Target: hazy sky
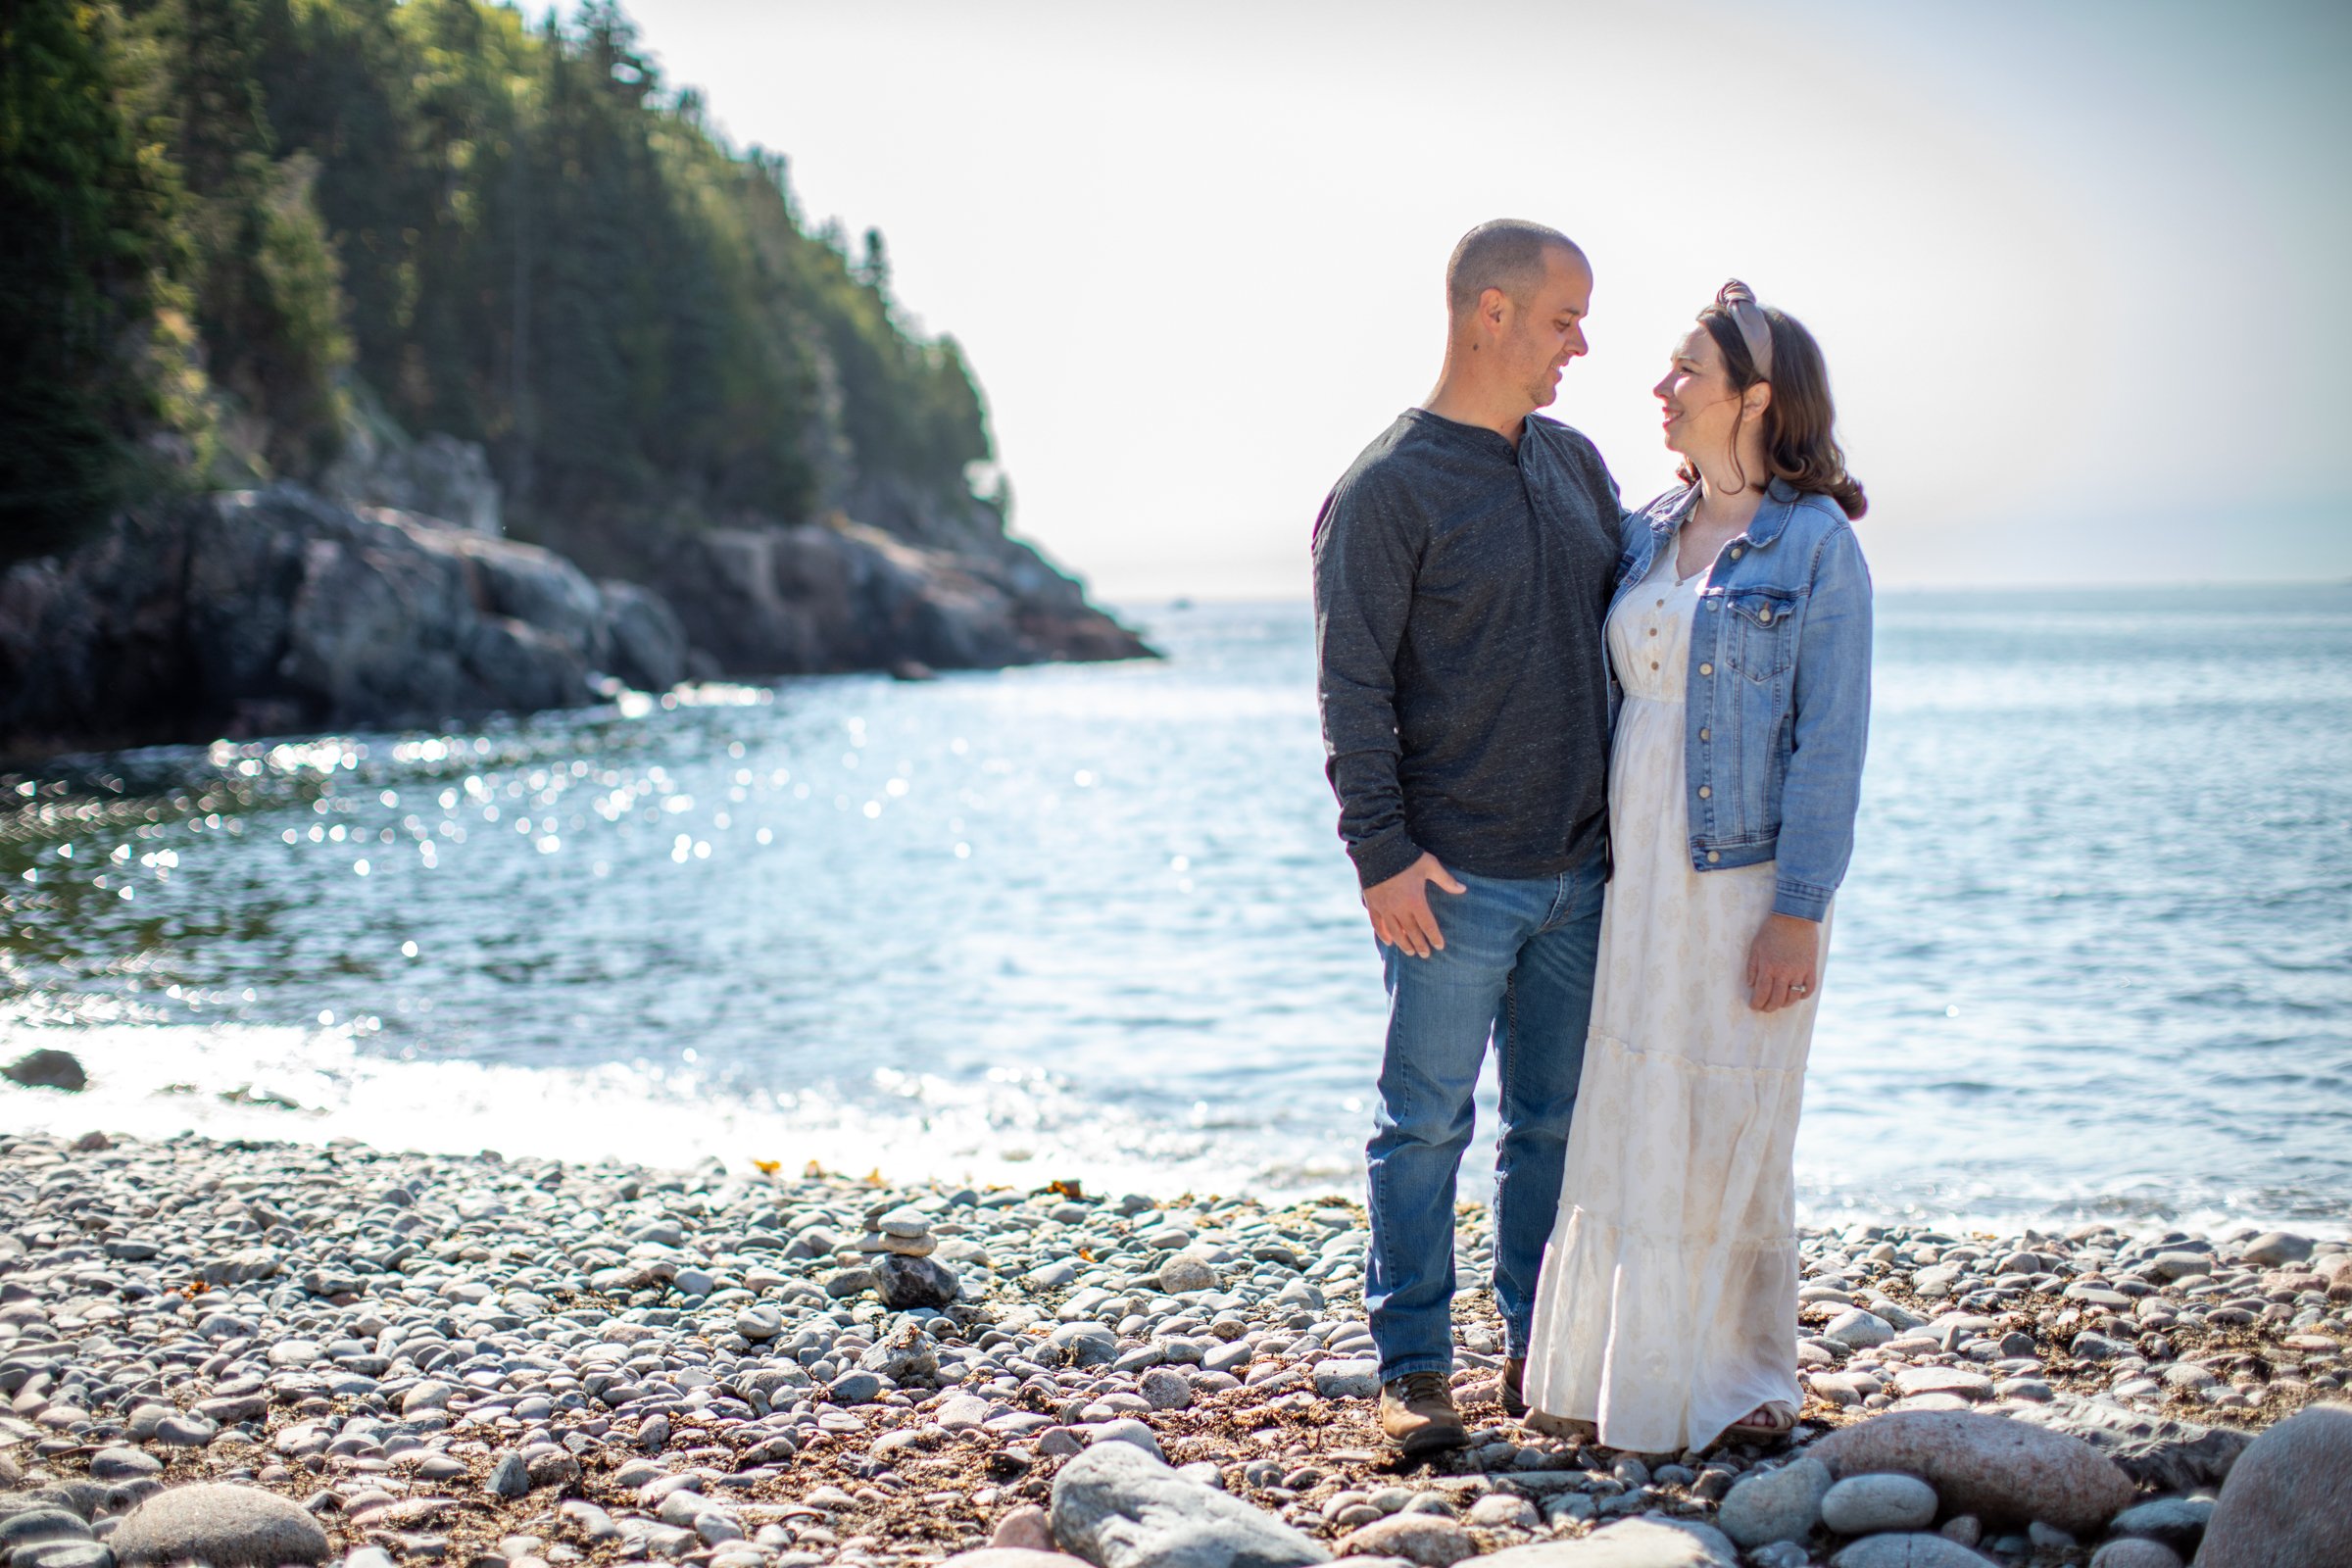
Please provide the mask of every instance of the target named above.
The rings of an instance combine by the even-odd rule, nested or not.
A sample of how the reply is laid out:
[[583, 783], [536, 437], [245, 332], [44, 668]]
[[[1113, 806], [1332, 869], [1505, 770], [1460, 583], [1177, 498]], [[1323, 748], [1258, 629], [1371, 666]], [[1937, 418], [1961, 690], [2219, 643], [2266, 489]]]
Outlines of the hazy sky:
[[727, 135], [785, 152], [808, 218], [885, 231], [905, 309], [964, 343], [987, 395], [1022, 531], [1111, 597], [1304, 594], [1308, 525], [1324, 490], [1396, 413], [1427, 394], [1443, 348], [1443, 260], [1463, 229], [1495, 215], [1546, 220], [1580, 239], [1596, 264], [1591, 356], [1570, 369], [1553, 413], [1594, 437], [1633, 501], [1669, 481], [1648, 390], [1673, 340], [1728, 274], [1807, 321], [1826, 348], [1850, 463], [1874, 501], [1862, 534], [1881, 584], [2300, 579], [2352, 576], [2351, 180], [2352, 6], [2319, 3], [1643, 4], [1108, 4], [629, 0], [671, 83], [700, 85]]

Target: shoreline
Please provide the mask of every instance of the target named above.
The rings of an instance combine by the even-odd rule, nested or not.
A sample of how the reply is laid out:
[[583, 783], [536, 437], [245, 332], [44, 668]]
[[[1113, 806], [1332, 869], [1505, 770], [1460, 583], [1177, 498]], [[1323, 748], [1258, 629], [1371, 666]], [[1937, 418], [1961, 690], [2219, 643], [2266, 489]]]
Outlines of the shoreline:
[[[790, 1111], [671, 1083], [645, 1061], [547, 1067], [470, 1057], [406, 1060], [371, 1052], [352, 1024], [220, 1023], [103, 1008], [46, 1015], [22, 1005], [0, 1008], [0, 1064], [31, 1050], [66, 1050], [86, 1071], [86, 1087], [68, 1095], [0, 1080], [0, 1126], [71, 1140], [93, 1127], [139, 1141], [357, 1142], [380, 1150], [462, 1159], [491, 1148], [511, 1158], [616, 1159], [650, 1169], [682, 1169], [712, 1155], [739, 1169], [788, 1150], [835, 1168], [869, 1168], [875, 1149], [921, 1150], [893, 1168], [904, 1181], [985, 1186], [1038, 1186], [1064, 1172], [1168, 1202], [1202, 1193], [1245, 1192], [1279, 1205], [1328, 1196], [1362, 1201], [1361, 1138], [1291, 1140], [1277, 1161], [1263, 1134], [1237, 1152], [1205, 1133], [1170, 1137], [1146, 1107], [1084, 1102], [1063, 1086], [956, 1084], [878, 1104], [820, 1095]], [[2321, 1240], [2352, 1242], [2352, 1204], [2230, 1202], [2216, 1196], [1933, 1194], [1872, 1180], [1831, 1183], [1807, 1171], [1800, 1134], [1797, 1206], [1800, 1228], [1835, 1230], [1857, 1222], [2012, 1235], [2023, 1229], [2059, 1232], [2103, 1222], [2131, 1239], [2175, 1230], [2218, 1239], [2236, 1231], [2292, 1230]], [[1493, 1106], [1482, 1102], [1478, 1132], [1463, 1163], [1463, 1190], [1484, 1189], [1493, 1155]], [[1055, 1126], [1007, 1131], [1000, 1118], [1014, 1095], [1051, 1095]]]
[[[703, 1165], [692, 1171], [185, 1137], [154, 1142], [0, 1134], [0, 1452], [17, 1493], [85, 1482], [97, 1529], [156, 1484], [232, 1478], [310, 1506], [339, 1558], [376, 1546], [398, 1561], [687, 1561], [726, 1568], [933, 1562], [1006, 1531], [1030, 1546], [1056, 1471], [1094, 1446], [1132, 1443], [1327, 1548], [1451, 1530], [1467, 1551], [1565, 1540], [1639, 1514], [1719, 1525], [1726, 1493], [1789, 1457], [1784, 1446], [1635, 1457], [1544, 1437], [1502, 1417], [1492, 1389], [1499, 1336], [1484, 1290], [1457, 1296], [1457, 1386], [1475, 1446], [1419, 1470], [1396, 1466], [1378, 1440], [1360, 1298], [1361, 1207], [1226, 1198], [1193, 1202]], [[2295, 1237], [2129, 1238], [2110, 1226], [1979, 1238], [1898, 1223], [1806, 1231], [1799, 1353], [1807, 1391], [1798, 1449], [1888, 1411], [1994, 1411], [2108, 1446], [2136, 1441], [2139, 1494], [2211, 1489], [2247, 1435], [2343, 1392], [2352, 1328], [2352, 1247]], [[2002, 1542], [2085, 1562], [2096, 1536], [2063, 1547], [1985, 1519], [1980, 1544], [2000, 1562]], [[1461, 1205], [1464, 1284], [1484, 1270], [1485, 1210]]]

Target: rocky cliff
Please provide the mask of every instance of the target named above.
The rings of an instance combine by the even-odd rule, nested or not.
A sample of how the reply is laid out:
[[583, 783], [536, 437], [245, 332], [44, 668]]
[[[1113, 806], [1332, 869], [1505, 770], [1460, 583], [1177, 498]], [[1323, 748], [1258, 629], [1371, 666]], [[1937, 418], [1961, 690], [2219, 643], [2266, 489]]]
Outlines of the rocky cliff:
[[68, 558], [22, 563], [0, 578], [0, 746], [13, 753], [355, 726], [432, 724], [500, 710], [530, 710], [593, 702], [592, 671], [657, 691], [684, 677], [688, 648], [675, 616], [658, 595], [625, 582], [595, 583], [562, 556], [388, 509], [357, 509], [288, 485], [206, 496], [122, 515], [99, 538]]
[[[340, 499], [285, 483], [131, 510], [72, 556], [21, 563], [0, 578], [0, 755], [334, 728], [423, 725], [596, 701], [614, 681], [655, 692], [696, 676], [891, 669], [903, 674], [1052, 661], [1149, 657], [1140, 640], [1086, 603], [1080, 586], [997, 528], [923, 514], [881, 493], [863, 500], [905, 533], [834, 516], [820, 523], [672, 530], [634, 551], [633, 576], [595, 579], [563, 554], [497, 535], [499, 505], [476, 447], [423, 441], [334, 471]], [[352, 497], [429, 501], [461, 515], [464, 525]]]

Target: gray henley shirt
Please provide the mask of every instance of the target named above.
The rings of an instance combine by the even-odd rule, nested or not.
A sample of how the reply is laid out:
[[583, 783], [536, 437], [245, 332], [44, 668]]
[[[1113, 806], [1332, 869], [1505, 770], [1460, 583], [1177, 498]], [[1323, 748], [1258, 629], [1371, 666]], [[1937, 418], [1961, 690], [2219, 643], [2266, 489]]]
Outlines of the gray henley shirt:
[[1340, 803], [1340, 833], [1365, 888], [1403, 871], [1427, 851], [1451, 870], [1504, 879], [1556, 875], [1583, 863], [1605, 840], [1609, 698], [1603, 625], [1621, 549], [1619, 490], [1591, 441], [1550, 418], [1529, 417], [1517, 449], [1499, 433], [1412, 409], [1368, 446], [1327, 497], [1315, 525], [1313, 548], [1320, 706], [1329, 778]]

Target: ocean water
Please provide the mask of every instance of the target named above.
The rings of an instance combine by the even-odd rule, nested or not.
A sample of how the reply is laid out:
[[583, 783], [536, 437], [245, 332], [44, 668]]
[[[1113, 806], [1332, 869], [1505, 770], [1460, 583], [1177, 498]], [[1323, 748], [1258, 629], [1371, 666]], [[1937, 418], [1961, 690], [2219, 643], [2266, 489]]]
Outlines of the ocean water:
[[[94, 1078], [76, 1097], [0, 1086], [0, 1126], [369, 1141], [383, 1146], [690, 1163], [704, 1155], [1033, 1184], [1063, 1177], [1146, 1192], [1354, 1192], [1383, 1020], [1378, 969], [1320, 770], [1307, 608], [1287, 604], [1132, 610], [1168, 660], [896, 682], [858, 676], [717, 687], [453, 734], [361, 735], [84, 758], [6, 780], [0, 814], [0, 1060], [41, 1044], [74, 1050]], [[2181, 1222], [2352, 1223], [2352, 586], [2251, 590], [1882, 594], [1874, 729], [1855, 864], [1839, 902], [1797, 1153], [1805, 1212]], [[1492, 1098], [1471, 1164], [1491, 1162]]]

